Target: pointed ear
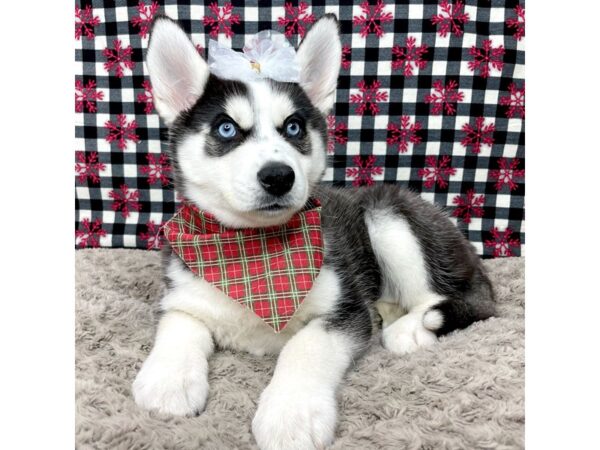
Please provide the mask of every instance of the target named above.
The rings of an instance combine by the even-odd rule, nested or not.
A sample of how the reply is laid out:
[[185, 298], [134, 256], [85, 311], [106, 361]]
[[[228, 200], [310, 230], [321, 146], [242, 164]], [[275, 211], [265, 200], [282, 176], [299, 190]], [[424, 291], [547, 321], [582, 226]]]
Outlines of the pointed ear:
[[338, 22], [335, 14], [326, 14], [315, 23], [302, 41], [296, 55], [300, 66], [300, 84], [303, 88], [314, 105], [326, 115], [331, 109], [335, 101], [335, 94], [341, 61], [341, 45]]
[[190, 39], [181, 27], [174, 21], [166, 16], [162, 15], [156, 17], [152, 26], [146, 60], [152, 86], [155, 106], [158, 112], [168, 126], [172, 124], [178, 114], [192, 106], [202, 94], [209, 75], [208, 65], [200, 55]]

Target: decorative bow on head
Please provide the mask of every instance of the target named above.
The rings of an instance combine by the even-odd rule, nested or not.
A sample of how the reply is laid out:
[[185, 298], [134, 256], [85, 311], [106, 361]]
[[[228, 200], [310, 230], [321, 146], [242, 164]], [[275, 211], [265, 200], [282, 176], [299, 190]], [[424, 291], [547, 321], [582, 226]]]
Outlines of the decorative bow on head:
[[272, 30], [263, 30], [252, 37], [244, 47], [242, 52], [237, 52], [213, 40], [209, 40], [209, 49], [208, 62], [210, 71], [215, 75], [224, 79], [243, 81], [252, 81], [267, 78], [283, 82], [300, 82], [300, 69], [296, 59], [296, 53], [283, 34]]

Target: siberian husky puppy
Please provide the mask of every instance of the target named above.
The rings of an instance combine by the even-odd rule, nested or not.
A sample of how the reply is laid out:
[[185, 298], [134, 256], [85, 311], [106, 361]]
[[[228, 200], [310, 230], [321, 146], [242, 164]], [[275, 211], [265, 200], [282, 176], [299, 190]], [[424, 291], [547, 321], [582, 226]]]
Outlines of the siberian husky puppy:
[[442, 211], [413, 193], [393, 185], [356, 189], [335, 189], [318, 186], [326, 168], [326, 116], [333, 107], [341, 56], [341, 46], [336, 16], [326, 14], [311, 27], [297, 51], [299, 82], [282, 82], [267, 78], [240, 81], [216, 77], [179, 24], [163, 15], [154, 21], [146, 60], [153, 88], [155, 106], [170, 131], [170, 156], [175, 172], [174, 186], [190, 204], [232, 230], [283, 226], [313, 198], [320, 199], [324, 257], [322, 266], [301, 306], [283, 329], [276, 333], [256, 313], [240, 305], [191, 270], [168, 244], [163, 259], [167, 287], [154, 346], [133, 384], [133, 393], [138, 406], [172, 415], [194, 415], [203, 411], [209, 392], [208, 361], [216, 347], [246, 351], [256, 355], [279, 354], [273, 377], [261, 396], [251, 429], [261, 449], [319, 449], [334, 441], [337, 414], [336, 391], [350, 365], [367, 349], [372, 333], [372, 315], [377, 307], [384, 315], [383, 346], [401, 356], [435, 343], [437, 337], [494, 315], [493, 289], [473, 248]]

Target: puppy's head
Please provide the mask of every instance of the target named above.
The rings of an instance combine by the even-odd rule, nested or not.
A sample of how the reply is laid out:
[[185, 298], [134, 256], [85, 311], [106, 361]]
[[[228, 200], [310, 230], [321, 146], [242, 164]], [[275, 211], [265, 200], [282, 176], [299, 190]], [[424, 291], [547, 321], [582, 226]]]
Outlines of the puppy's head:
[[183, 195], [230, 227], [261, 227], [285, 223], [304, 206], [314, 186], [321, 178], [326, 168], [326, 115], [333, 106], [341, 56], [341, 46], [336, 17], [327, 14], [314, 24], [301, 43], [296, 56], [300, 69], [300, 83], [285, 83], [266, 79], [246, 82], [221, 79], [210, 73], [208, 66], [185, 33], [176, 22], [164, 16], [157, 18], [153, 25], [147, 56], [147, 64], [152, 84], [156, 109], [170, 129], [170, 155], [175, 171], [175, 185]]

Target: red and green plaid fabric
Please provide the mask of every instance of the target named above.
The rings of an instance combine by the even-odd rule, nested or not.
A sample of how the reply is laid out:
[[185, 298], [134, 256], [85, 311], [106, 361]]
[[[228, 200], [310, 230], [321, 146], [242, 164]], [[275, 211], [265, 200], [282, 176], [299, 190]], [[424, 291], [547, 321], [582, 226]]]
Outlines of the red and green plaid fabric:
[[285, 225], [258, 229], [230, 229], [223, 226], [210, 214], [186, 202], [183, 206], [164, 226], [164, 235], [175, 253], [181, 258], [190, 270], [223, 292], [235, 301], [251, 310], [277, 332], [281, 331], [297, 310], [312, 287], [322, 265], [324, 252], [321, 225], [321, 206], [317, 200], [311, 200], [304, 209], [297, 214]]

